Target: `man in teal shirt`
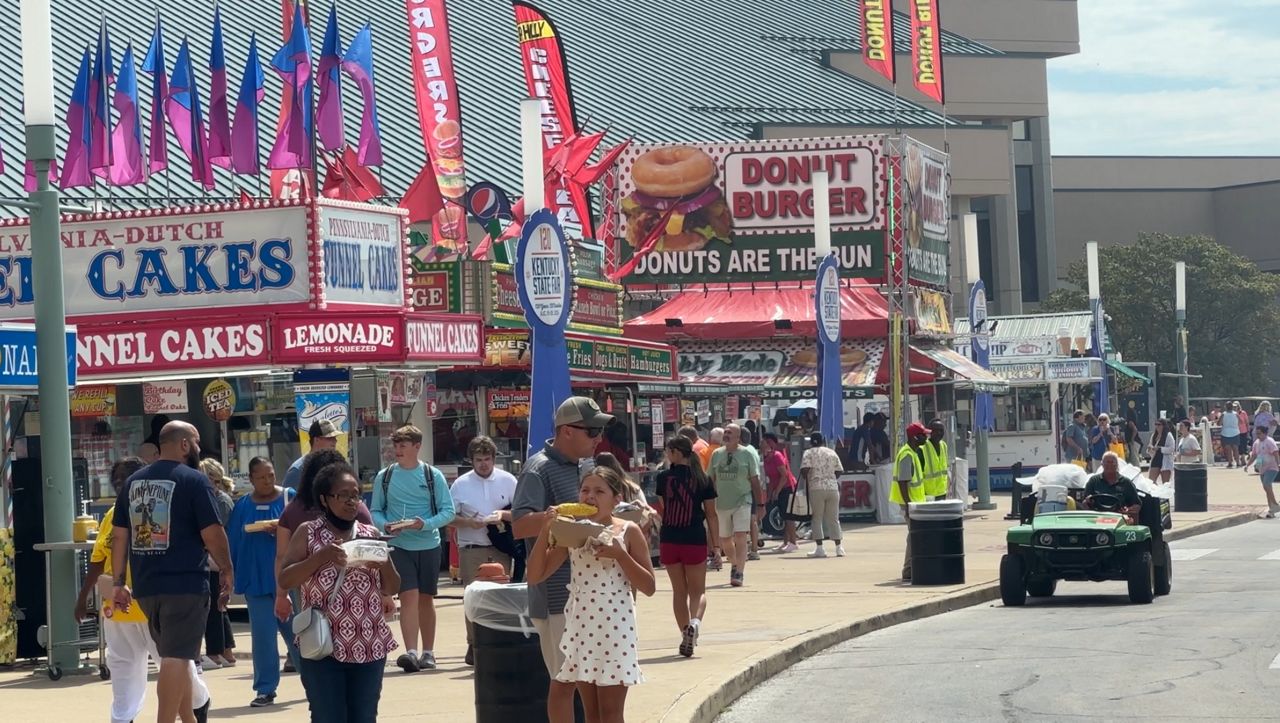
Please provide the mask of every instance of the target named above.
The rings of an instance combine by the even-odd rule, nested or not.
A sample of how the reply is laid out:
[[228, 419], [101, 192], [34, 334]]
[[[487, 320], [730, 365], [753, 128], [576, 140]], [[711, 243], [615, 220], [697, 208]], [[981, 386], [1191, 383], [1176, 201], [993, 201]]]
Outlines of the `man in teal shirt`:
[[717, 490], [716, 506], [718, 514], [720, 543], [732, 561], [730, 585], [738, 588], [744, 584], [744, 569], [747, 559], [753, 500], [763, 505], [763, 495], [759, 475], [760, 467], [753, 453], [739, 445], [741, 430], [738, 424], [728, 424], [724, 430], [724, 445], [712, 454], [708, 473]]
[[[436, 619], [434, 604], [441, 567], [441, 529], [454, 520], [455, 509], [448, 486], [441, 471], [420, 461], [423, 433], [412, 425], [399, 428], [392, 434], [396, 463], [379, 472], [374, 481], [371, 513], [376, 527], [393, 536], [390, 542], [392, 560], [401, 577], [400, 602], [400, 624], [407, 651], [397, 659], [397, 664], [407, 672], [435, 669], [434, 646]], [[416, 649], [420, 632], [422, 643], [421, 656]]]

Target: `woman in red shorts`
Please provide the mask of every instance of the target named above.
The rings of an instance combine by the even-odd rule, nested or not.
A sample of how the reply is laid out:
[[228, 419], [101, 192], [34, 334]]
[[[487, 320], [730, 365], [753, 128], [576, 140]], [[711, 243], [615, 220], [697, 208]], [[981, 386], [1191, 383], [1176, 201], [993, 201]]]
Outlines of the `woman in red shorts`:
[[707, 604], [705, 592], [707, 548], [706, 523], [712, 531], [719, 530], [714, 501], [717, 495], [713, 484], [703, 471], [698, 457], [693, 453], [691, 441], [677, 434], [666, 442], [669, 468], [658, 476], [656, 486], [662, 523], [660, 534], [660, 559], [672, 582], [674, 615], [682, 636], [679, 652], [682, 656], [692, 657]]

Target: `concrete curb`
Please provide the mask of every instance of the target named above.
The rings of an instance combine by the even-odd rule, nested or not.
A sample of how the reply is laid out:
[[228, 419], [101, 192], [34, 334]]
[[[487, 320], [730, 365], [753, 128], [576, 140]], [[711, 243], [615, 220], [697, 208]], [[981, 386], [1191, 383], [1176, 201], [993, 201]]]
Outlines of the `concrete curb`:
[[[782, 649], [764, 651], [748, 658], [745, 667], [725, 679], [707, 685], [715, 687], [697, 705], [689, 719], [691, 723], [711, 723], [735, 701], [750, 690], [798, 662], [842, 642], [892, 626], [941, 614], [999, 599], [999, 582], [988, 582], [933, 600], [915, 604], [870, 617], [848, 622], [834, 623], [806, 635], [796, 642]], [[1222, 517], [1172, 529], [1166, 536], [1166, 540], [1175, 540], [1215, 531], [1245, 523], [1258, 518], [1255, 512], [1240, 512]], [[661, 718], [674, 721], [682, 706], [677, 705]]]

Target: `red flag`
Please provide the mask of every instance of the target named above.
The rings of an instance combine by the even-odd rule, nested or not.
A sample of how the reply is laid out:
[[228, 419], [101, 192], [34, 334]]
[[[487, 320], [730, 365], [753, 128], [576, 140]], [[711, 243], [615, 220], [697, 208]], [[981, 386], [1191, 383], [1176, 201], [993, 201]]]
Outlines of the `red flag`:
[[[412, 76], [422, 139], [433, 175], [434, 189], [419, 192], [430, 193], [461, 206], [466, 190], [460, 106], [452, 58], [450, 33], [445, 0], [405, 0], [411, 53]], [[452, 211], [433, 220], [432, 237], [436, 244], [466, 248], [466, 229], [465, 216], [459, 224]], [[427, 185], [420, 176], [413, 186]], [[445, 208], [443, 199], [436, 208]], [[413, 193], [412, 187], [406, 198]]]
[[360, 165], [353, 149], [349, 144], [331, 160], [325, 154], [324, 159], [326, 170], [325, 183], [321, 194], [326, 197], [356, 202], [365, 202], [383, 195], [383, 190], [376, 176], [366, 168]]
[[[558, 31], [543, 11], [523, 0], [512, 0], [528, 95], [542, 101], [542, 121], [544, 150], [554, 150], [578, 129], [564, 51]], [[547, 194], [547, 202], [559, 218], [568, 239], [594, 238], [589, 202], [585, 193], [570, 191], [568, 178], [556, 180], [557, 192]]]
[[561, 172], [570, 176], [580, 171], [588, 162], [598, 146], [603, 140], [607, 131], [601, 131], [585, 136], [581, 136], [568, 151], [565, 164]]
[[638, 248], [636, 248], [632, 256], [624, 265], [607, 275], [610, 280], [617, 283], [631, 273], [641, 258], [652, 251], [660, 238], [664, 237], [667, 224], [675, 210], [677, 204], [672, 204], [663, 214], [658, 223], [654, 226]]
[[864, 61], [868, 66], [888, 79], [892, 83], [896, 83], [895, 53], [893, 31], [894, 20], [891, 0], [862, 0], [860, 4], [861, 20], [861, 36], [862, 54]]
[[248, 193], [244, 189], [240, 189], [239, 194], [239, 202], [246, 205], [251, 203], [252, 199]]
[[632, 138], [627, 140], [608, 150], [598, 162], [587, 166], [572, 174], [572, 179], [575, 183], [585, 186], [591, 186], [600, 180], [614, 165], [621, 154], [631, 144]]
[[917, 90], [941, 104], [945, 104], [941, 44], [941, 26], [938, 11], [938, 0], [914, 0], [910, 3], [911, 9], [912, 68], [913, 83]]
[[409, 211], [409, 223], [418, 223], [431, 221], [444, 207], [444, 199], [440, 192], [433, 166], [429, 163], [424, 165], [404, 196], [399, 205]]

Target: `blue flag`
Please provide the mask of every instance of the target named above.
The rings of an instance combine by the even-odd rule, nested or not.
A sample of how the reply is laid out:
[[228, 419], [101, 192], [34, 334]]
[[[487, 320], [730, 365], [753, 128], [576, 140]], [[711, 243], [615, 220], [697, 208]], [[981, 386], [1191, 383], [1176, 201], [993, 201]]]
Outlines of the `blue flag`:
[[168, 94], [167, 70], [164, 53], [164, 47], [161, 22], [157, 14], [153, 36], [141, 66], [141, 70], [152, 75], [152, 102], [149, 127], [149, 169], [152, 174], [167, 169], [167, 142], [164, 122], [165, 114], [164, 109]]

